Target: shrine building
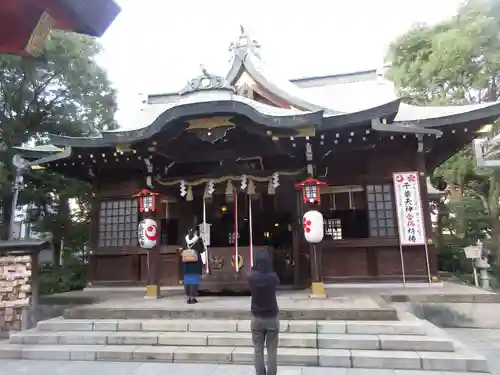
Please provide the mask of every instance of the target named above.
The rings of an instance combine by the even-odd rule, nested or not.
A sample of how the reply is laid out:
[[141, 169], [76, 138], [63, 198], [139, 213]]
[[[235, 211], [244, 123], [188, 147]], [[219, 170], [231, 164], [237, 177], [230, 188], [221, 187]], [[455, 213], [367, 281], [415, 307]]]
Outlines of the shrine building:
[[[181, 281], [178, 250], [187, 229], [205, 222], [209, 228], [208, 267], [200, 288], [214, 291], [243, 289], [256, 251], [269, 251], [283, 286], [308, 287], [313, 277], [326, 283], [400, 281], [404, 270], [406, 281], [426, 281], [437, 276], [437, 265], [430, 218], [427, 176], [436, 167], [472, 141], [484, 125], [492, 123], [500, 116], [500, 102], [461, 106], [416, 106], [405, 104], [396, 96], [393, 84], [375, 70], [339, 75], [286, 80], [269, 71], [260, 55], [259, 45], [242, 30], [241, 36], [231, 45], [232, 65], [223, 77], [204, 72], [198, 77], [191, 79], [180, 92], [150, 95], [134, 130], [105, 131], [92, 138], [51, 137], [51, 143], [62, 150], [60, 159], [45, 165], [58, 173], [92, 183], [93, 190], [88, 285], [178, 285]], [[397, 217], [398, 202], [393, 173], [416, 172], [423, 227], [422, 242], [407, 246], [416, 236], [400, 232]], [[319, 187], [320, 201], [316, 207], [324, 216], [324, 239], [317, 246], [316, 259], [312, 259], [309, 244], [305, 241], [302, 217], [307, 208], [302, 191], [295, 186], [309, 177], [326, 183]], [[138, 245], [138, 224], [145, 216], [156, 219], [160, 232], [159, 245], [149, 251]], [[154, 212], [141, 212], [137, 193], [144, 189], [156, 193], [160, 200]]]

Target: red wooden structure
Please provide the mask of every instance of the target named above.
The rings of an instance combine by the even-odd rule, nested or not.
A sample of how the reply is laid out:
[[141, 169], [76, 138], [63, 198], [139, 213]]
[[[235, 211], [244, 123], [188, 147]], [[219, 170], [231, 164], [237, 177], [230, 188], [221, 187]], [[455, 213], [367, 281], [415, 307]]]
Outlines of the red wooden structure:
[[328, 184], [319, 180], [310, 177], [296, 184], [296, 189], [300, 189], [302, 193], [303, 201], [306, 204], [316, 203], [320, 203], [321, 196], [320, 193], [320, 186], [327, 186]]
[[143, 189], [133, 196], [134, 198], [138, 198], [139, 204], [140, 212], [154, 212], [157, 210], [158, 202], [159, 197], [160, 199], [160, 194], [152, 192], [147, 189]]
[[1, 0], [0, 5], [0, 53], [35, 56], [40, 52], [41, 48], [51, 29], [60, 29], [97, 37], [102, 35], [120, 12], [119, 6], [112, 0]]

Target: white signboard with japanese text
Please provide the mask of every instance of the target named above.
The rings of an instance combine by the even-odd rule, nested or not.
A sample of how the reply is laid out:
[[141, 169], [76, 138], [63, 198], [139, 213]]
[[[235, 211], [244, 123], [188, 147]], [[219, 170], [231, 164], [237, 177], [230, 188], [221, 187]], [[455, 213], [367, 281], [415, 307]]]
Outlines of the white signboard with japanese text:
[[426, 244], [425, 224], [422, 207], [419, 182], [419, 177], [418, 172], [401, 172], [397, 173], [393, 173], [393, 178], [395, 199], [398, 223], [399, 239], [401, 246], [422, 245]]

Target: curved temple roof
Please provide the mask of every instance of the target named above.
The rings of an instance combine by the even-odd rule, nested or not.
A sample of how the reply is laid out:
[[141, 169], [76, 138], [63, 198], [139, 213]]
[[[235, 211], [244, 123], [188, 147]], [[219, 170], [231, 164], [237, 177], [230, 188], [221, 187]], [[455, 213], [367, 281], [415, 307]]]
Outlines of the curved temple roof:
[[[320, 131], [364, 124], [370, 124], [375, 131], [441, 135], [439, 127], [470, 122], [489, 122], [500, 116], [500, 102], [461, 106], [415, 106], [401, 103], [395, 92], [394, 85], [375, 70], [340, 75], [292, 80], [282, 78], [270, 71], [260, 56], [258, 42], [251, 38], [241, 27], [241, 36], [230, 46], [233, 56], [230, 68], [225, 78], [209, 74], [204, 68], [202, 75], [191, 80], [181, 92], [149, 96], [147, 105], [142, 111], [134, 129], [124, 129], [103, 132], [99, 137], [91, 138], [51, 137], [53, 144], [81, 147], [111, 145], [147, 139], [162, 130], [174, 134], [182, 129], [179, 123], [188, 117], [226, 115], [242, 115], [265, 127], [291, 130], [306, 126], [313, 126]], [[282, 106], [267, 104], [239, 94], [237, 89], [246, 84], [241, 82], [245, 78], [251, 82], [250, 87], [270, 95], [279, 102], [287, 104]]]

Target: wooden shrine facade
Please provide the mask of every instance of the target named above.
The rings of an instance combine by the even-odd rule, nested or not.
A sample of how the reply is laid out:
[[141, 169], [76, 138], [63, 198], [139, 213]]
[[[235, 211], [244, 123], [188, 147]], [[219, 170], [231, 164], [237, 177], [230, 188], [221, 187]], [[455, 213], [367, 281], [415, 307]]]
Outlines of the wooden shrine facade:
[[[310, 249], [303, 236], [302, 216], [305, 208], [295, 184], [310, 176], [326, 182], [319, 208], [325, 219], [325, 238], [319, 246], [318, 272], [325, 282], [401, 280], [402, 273], [392, 176], [394, 172], [418, 171], [428, 244], [431, 275], [437, 276], [436, 254], [431, 239], [432, 232], [427, 192], [426, 177], [437, 166], [473, 140], [482, 127], [500, 117], [500, 105], [496, 103], [459, 107], [417, 107], [406, 105], [393, 95], [376, 104], [358, 103], [357, 109], [340, 110], [326, 97], [314, 102], [311, 95], [302, 96], [306, 81], [301, 79], [300, 87], [269, 75], [256, 52], [257, 44], [244, 33], [233, 47], [235, 55], [231, 69], [225, 78], [204, 73], [189, 82], [180, 93], [150, 96], [139, 129], [104, 132], [92, 138], [51, 137], [52, 144], [70, 152], [70, 156], [50, 163], [47, 167], [66, 175], [91, 182], [94, 191], [90, 241], [89, 280], [90, 285], [145, 285], [148, 278], [148, 251], [139, 247], [137, 239], [137, 224], [145, 216], [138, 211], [138, 202], [133, 196], [142, 189], [148, 189], [163, 196], [154, 218], [159, 222], [161, 242], [155, 256], [160, 284], [177, 285], [181, 279], [178, 250], [186, 230], [204, 221], [210, 224], [209, 275], [204, 277], [203, 284], [207, 289], [242, 289], [251, 266], [251, 251], [269, 251], [282, 284], [309, 287], [311, 275]], [[403, 248], [406, 280], [428, 280], [424, 245]], [[361, 90], [376, 96], [381, 85], [379, 81], [371, 90]], [[335, 84], [335, 77], [322, 77], [322, 82]], [[308, 92], [320, 85], [315, 77]]]
[[[242, 281], [231, 267], [234, 250], [234, 199], [227, 199], [227, 182], [231, 182], [238, 195], [239, 231], [239, 253], [243, 258], [242, 273], [249, 271], [248, 196], [241, 188], [241, 177], [245, 175], [257, 178], [253, 203], [253, 243], [255, 251], [271, 249], [275, 267], [284, 285], [309, 286], [310, 274], [309, 247], [303, 238], [301, 219], [304, 209], [300, 194], [295, 188], [295, 183], [307, 177], [307, 149], [312, 150], [315, 175], [329, 186], [322, 189], [320, 210], [325, 218], [325, 238], [320, 247], [321, 270], [325, 282], [401, 280], [401, 266], [392, 180], [392, 172], [418, 170], [422, 176], [422, 202], [428, 202], [425, 180], [428, 171], [470, 139], [478, 127], [463, 128], [460, 133], [443, 127], [440, 139], [434, 134], [420, 136], [375, 131], [369, 122], [361, 127], [330, 131], [314, 136], [288, 136], [273, 140], [273, 135], [241, 133], [235, 128], [225, 134], [228, 146], [216, 151], [215, 144], [198, 138], [207, 136], [207, 129], [196, 135], [194, 131], [185, 130], [176, 138], [175, 147], [181, 152], [189, 146], [192, 160], [174, 164], [165, 155], [160, 142], [163, 132], [134, 147], [73, 148], [72, 157], [52, 163], [53, 169], [93, 182], [95, 192], [91, 223], [89, 285], [143, 285], [148, 278], [147, 251], [139, 247], [137, 241], [137, 225], [141, 218], [134, 195], [143, 188], [150, 188], [164, 197], [157, 213], [161, 231], [160, 280], [163, 285], [177, 285], [180, 281], [178, 250], [187, 229], [201, 222], [202, 204], [207, 182], [215, 180], [215, 191], [207, 202], [207, 222], [211, 224], [210, 263], [214, 274], [223, 263], [226, 271], [220, 273], [216, 287], [232, 285], [231, 289], [242, 288]], [[415, 246], [404, 249], [406, 280], [427, 280], [424, 246]], [[431, 275], [437, 276], [436, 260], [433, 244], [429, 243]], [[279, 185], [270, 195], [268, 186], [274, 172], [279, 174]], [[424, 205], [427, 231], [431, 233], [429, 208]], [[267, 142], [275, 147], [265, 149], [254, 146]], [[186, 196], [181, 196], [181, 182], [186, 181]], [[225, 153], [227, 161], [221, 165], [219, 153]], [[253, 146], [243, 155], [246, 141]], [[220, 118], [210, 117], [205, 120], [220, 122]]]

